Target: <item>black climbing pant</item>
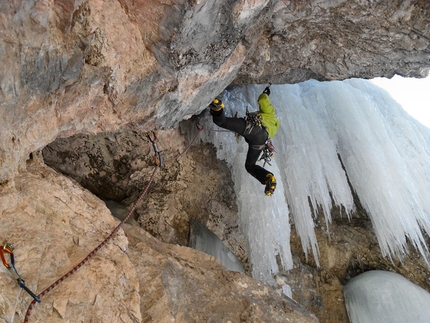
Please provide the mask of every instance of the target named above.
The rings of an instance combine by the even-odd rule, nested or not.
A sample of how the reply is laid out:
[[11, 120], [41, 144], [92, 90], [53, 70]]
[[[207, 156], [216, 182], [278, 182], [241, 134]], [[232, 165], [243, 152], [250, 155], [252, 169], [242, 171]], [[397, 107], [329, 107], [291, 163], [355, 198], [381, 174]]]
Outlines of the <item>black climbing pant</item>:
[[244, 134], [248, 122], [243, 118], [232, 118], [224, 116], [224, 109], [217, 111], [211, 111], [213, 122], [220, 127], [234, 132], [244, 137], [249, 146], [245, 163], [245, 168], [247, 172], [257, 179], [261, 184], [266, 185], [266, 175], [271, 173], [260, 166], [256, 164], [264, 146], [268, 138], [268, 135], [265, 129], [259, 126], [254, 126], [250, 133]]

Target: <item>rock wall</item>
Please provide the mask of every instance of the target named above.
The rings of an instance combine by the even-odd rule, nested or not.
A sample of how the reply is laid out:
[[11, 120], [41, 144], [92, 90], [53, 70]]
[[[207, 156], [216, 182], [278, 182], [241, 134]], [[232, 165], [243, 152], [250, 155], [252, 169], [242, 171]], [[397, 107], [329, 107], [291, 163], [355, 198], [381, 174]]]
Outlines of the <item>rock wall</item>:
[[[90, 253], [109, 233], [117, 223], [102, 202], [88, 191], [50, 169], [39, 165], [32, 161], [32, 166], [15, 178], [15, 187], [4, 187], [0, 193], [2, 225], [0, 229], [2, 244], [6, 241], [14, 245], [15, 267], [26, 283], [27, 287], [37, 295], [74, 267]], [[30, 322], [87, 322], [91, 321], [108, 322], [113, 318], [120, 318], [127, 322], [141, 321], [140, 298], [136, 291], [140, 285], [133, 266], [127, 255], [128, 241], [122, 230], [85, 265], [49, 293], [32, 309]], [[0, 271], [0, 322], [5, 323], [24, 321], [25, 314], [32, 299], [24, 290], [19, 287], [15, 279], [2, 264]], [[11, 263], [7, 254], [6, 260]], [[118, 301], [112, 302], [112, 297]]]
[[20, 1], [0, 1], [1, 16], [0, 55], [3, 65], [0, 75], [0, 120], [2, 128], [0, 135], [0, 184], [12, 179], [19, 168], [25, 168], [25, 161], [31, 152], [41, 148], [59, 137], [66, 137], [79, 133], [94, 133], [138, 125], [146, 129], [176, 126], [183, 117], [201, 112], [213, 98], [231, 83], [298, 82], [313, 78], [321, 80], [400, 75], [422, 77], [429, 71], [429, 5], [427, 0], [381, 2], [367, 1], [313, 1], [309, 2], [280, 0], [200, 1], [172, 0], [168, 1], [94, 0]]
[[[322, 210], [319, 210], [315, 223], [315, 229], [320, 253], [319, 258], [321, 267], [317, 267], [315, 261], [310, 254], [307, 259], [302, 248], [300, 238], [292, 224], [291, 244], [294, 266], [292, 270], [280, 272], [277, 280], [279, 284], [287, 283], [291, 286], [293, 299], [317, 316], [320, 322], [349, 322], [343, 298], [344, 287], [350, 279], [364, 272], [371, 270], [382, 270], [397, 273], [430, 292], [429, 268], [422, 256], [415, 250], [411, 243], [408, 247], [410, 251], [402, 261], [395, 258], [391, 259], [383, 257], [369, 217], [361, 206], [359, 201], [355, 200], [357, 207], [350, 220], [342, 212], [340, 208], [333, 208], [332, 213], [333, 222], [327, 227]], [[426, 244], [430, 243], [428, 238]]]
[[[158, 145], [167, 163], [156, 178], [156, 182], [134, 214], [135, 223], [162, 242], [187, 245], [190, 219], [196, 219], [210, 227], [241, 260], [250, 276], [251, 268], [248, 262], [246, 238], [241, 234], [230, 171], [224, 163], [216, 159], [214, 146], [197, 144], [173, 163], [169, 162], [178, 152], [179, 147], [183, 147], [182, 137], [177, 130], [158, 131]], [[343, 296], [343, 289], [348, 280], [361, 272], [378, 269], [399, 273], [425, 289], [430, 291], [429, 269], [422, 257], [410, 246], [411, 252], [403, 260], [383, 258], [370, 219], [355, 196], [356, 211], [349, 220], [339, 207], [332, 208], [332, 222], [327, 229], [322, 210], [318, 210], [315, 221], [319, 252], [320, 267], [316, 265], [312, 255], [306, 257], [292, 220], [290, 245], [292, 250], [294, 266], [287, 272], [279, 262], [279, 273], [273, 277], [276, 283], [273, 287], [280, 292], [288, 285], [291, 289], [293, 299], [315, 315], [321, 323], [349, 323]], [[129, 130], [95, 135], [80, 135], [55, 141], [42, 151], [46, 164], [71, 177], [102, 198], [114, 198], [127, 208], [136, 200], [153, 168], [153, 152], [150, 141], [143, 135]]]
[[[336, 0], [334, 1], [279, 1], [267, 14], [270, 18], [260, 22], [266, 28], [261, 28], [260, 23], [254, 26], [255, 34], [248, 32], [245, 37], [253, 46], [243, 64], [235, 81], [246, 84], [253, 83], [297, 83], [311, 78], [322, 81], [354, 78], [392, 77], [395, 73], [407, 77], [422, 77], [428, 70], [428, 64], [423, 62], [429, 57], [429, 3], [425, 1], [391, 1], [390, 3], [381, 1], [354, 1]], [[254, 38], [259, 32], [261, 35], [256, 43], [249, 38]]]
[[[215, 258], [192, 249], [177, 245], [163, 243], [141, 228], [126, 224], [87, 262], [40, 299], [41, 303], [35, 304], [30, 312], [29, 322], [164, 322], [171, 321], [180, 323], [199, 322], [257, 322], [263, 320], [275, 322], [318, 323], [315, 316], [271, 287], [242, 274], [225, 270]], [[14, 178], [15, 185], [3, 185], [0, 194], [0, 211], [1, 217], [0, 238], [14, 244], [15, 267], [26, 282], [26, 286], [37, 295], [81, 262], [95, 248], [107, 238], [118, 223], [101, 200], [72, 180], [43, 165], [39, 156], [35, 155], [28, 163], [27, 170]], [[32, 298], [20, 288], [12, 275], [1, 264], [0, 273], [0, 323], [23, 321]], [[9, 254], [5, 259], [10, 263]]]
[[[178, 155], [186, 149], [184, 139], [178, 130], [161, 130], [156, 132], [156, 144], [162, 155], [162, 165], [156, 177], [157, 184], [148, 191], [146, 202], [138, 206], [133, 216], [134, 224], [138, 224], [153, 236], [166, 243], [188, 245], [189, 237], [189, 220], [193, 219], [203, 223], [219, 236], [244, 264], [248, 264], [245, 239], [238, 228], [236, 197], [229, 169], [226, 164], [216, 158], [214, 147], [207, 145], [190, 148], [186, 154]], [[96, 135], [79, 135], [57, 140], [43, 149], [43, 157], [47, 165], [72, 178], [103, 200], [115, 202], [127, 210], [136, 201], [147, 182], [154, 166], [154, 152], [151, 142], [144, 133], [126, 130], [118, 132], [102, 133]]]
[[[312, 78], [323, 80], [400, 75], [422, 77], [429, 72], [430, 3], [426, 0], [381, 2], [369, 1], [334, 1], [240, 0], [236, 1], [136, 0], [0, 0], [0, 56], [3, 63], [0, 73], [0, 219], [0, 238], [15, 243], [17, 268], [32, 290], [39, 292], [70, 269], [98, 244], [117, 223], [111, 216], [104, 203], [74, 182], [43, 166], [37, 151], [59, 138], [121, 130], [140, 132], [161, 128], [175, 128], [181, 120], [202, 111], [213, 98], [231, 83], [294, 83]], [[244, 276], [224, 271], [213, 259], [184, 247], [163, 244], [137, 227], [125, 226], [89, 263], [33, 309], [32, 319], [39, 322], [78, 321], [116, 321], [128, 322], [174, 320], [178, 322], [209, 321], [255, 322], [267, 317], [272, 322], [316, 322], [316, 318], [273, 289]], [[178, 243], [186, 240], [186, 229], [180, 221], [171, 226], [172, 200], [155, 201], [134, 220], [150, 215], [141, 225], [169, 242]], [[30, 299], [3, 267], [0, 273], [0, 323], [22, 319]], [[229, 235], [235, 223], [220, 217], [229, 206], [228, 189], [220, 193], [223, 203], [212, 203], [206, 207], [222, 225], [214, 227], [223, 239], [234, 241], [235, 252], [246, 264], [246, 251], [240, 236]], [[118, 178], [106, 178], [98, 184], [135, 181], [135, 188], [145, 180], [138, 170], [146, 161], [135, 159]], [[191, 214], [205, 213], [196, 204], [183, 201], [176, 210], [182, 221], [189, 216], [183, 209], [191, 206]], [[214, 186], [208, 185], [202, 194], [192, 175], [186, 179], [205, 202]], [[201, 166], [202, 157], [197, 163], [187, 159], [185, 166], [214, 174], [215, 168]], [[173, 169], [162, 174], [166, 180], [180, 173]], [[134, 200], [132, 184], [124, 197]], [[165, 199], [166, 189], [154, 192]], [[184, 189], [171, 184], [172, 193]], [[166, 216], [161, 221], [156, 216], [161, 210]], [[194, 159], [200, 158], [199, 152], [190, 152]], [[317, 285], [323, 276], [313, 281]]]

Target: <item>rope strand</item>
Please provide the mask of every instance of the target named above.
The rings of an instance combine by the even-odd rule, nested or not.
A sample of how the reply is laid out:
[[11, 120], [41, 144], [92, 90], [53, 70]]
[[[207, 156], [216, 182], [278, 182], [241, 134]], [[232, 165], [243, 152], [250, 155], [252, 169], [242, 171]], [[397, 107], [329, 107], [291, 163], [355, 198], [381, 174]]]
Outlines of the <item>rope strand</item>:
[[[148, 191], [150, 186], [154, 179], [156, 171], [158, 170], [160, 165], [156, 164], [152, 174], [148, 183], [144, 190], [139, 197], [135, 202], [125, 218], [118, 224], [104, 240], [85, 257], [82, 261], [44, 290], [37, 296], [40, 298], [44, 296], [58, 285], [67, 278], [69, 277], [92, 258], [114, 235], [129, 218]], [[186, 153], [197, 138], [199, 134], [203, 129], [202, 125], [196, 124], [198, 131], [196, 135], [184, 151], [173, 158], [170, 161], [176, 160]], [[28, 323], [33, 307], [36, 303], [36, 301], [34, 298], [28, 307], [23, 323]]]

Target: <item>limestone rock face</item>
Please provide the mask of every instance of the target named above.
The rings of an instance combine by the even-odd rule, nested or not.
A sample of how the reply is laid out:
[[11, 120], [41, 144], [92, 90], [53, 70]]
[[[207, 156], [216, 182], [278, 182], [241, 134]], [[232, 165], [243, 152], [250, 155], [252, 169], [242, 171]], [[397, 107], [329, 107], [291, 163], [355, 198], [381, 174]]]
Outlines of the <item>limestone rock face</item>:
[[25, 161], [31, 152], [41, 148], [55, 139], [81, 133], [107, 131], [138, 124], [146, 129], [176, 126], [183, 117], [202, 111], [212, 99], [231, 83], [298, 82], [313, 78], [321, 80], [400, 75], [422, 77], [429, 71], [428, 35], [430, 31], [428, 0], [378, 2], [370, 1], [271, 1], [265, 0], [241, 1], [193, 1], [177, 0], [157, 1], [105, 0], [29, 1], [12, 0], [0, 2], [1, 17], [0, 56], [3, 66], [0, 72], [0, 119], [2, 130], [0, 134], [0, 183], [10, 180], [20, 167], [25, 169]]
[[[58, 138], [123, 131], [139, 133], [162, 128], [174, 129], [182, 119], [201, 112], [215, 96], [232, 83], [294, 83], [312, 78], [323, 80], [400, 75], [422, 77], [429, 73], [429, 53], [430, 13], [428, 0], [378, 2], [372, 1], [329, 1], [241, 0], [237, 1], [137, 0], [71, 0], [41, 1], [0, 0], [0, 56], [2, 63], [0, 73], [0, 238], [14, 244], [16, 265], [30, 289], [38, 293], [71, 269], [105, 238], [117, 224], [104, 203], [79, 185], [44, 166], [37, 152]], [[224, 271], [214, 260], [192, 250], [159, 242], [186, 244], [187, 235], [186, 222], [190, 216], [203, 215], [206, 224], [223, 239], [235, 246], [234, 252], [246, 265], [246, 251], [241, 234], [235, 234], [234, 204], [227, 178], [223, 188], [194, 177], [192, 170], [181, 174], [180, 169], [195, 170], [215, 179], [223, 165], [212, 165], [210, 157], [211, 149], [190, 150], [190, 157], [161, 172], [160, 177], [165, 187], [156, 189], [148, 204], [138, 209], [133, 220], [156, 237], [151, 237], [140, 228], [125, 226], [126, 234], [121, 230], [84, 266], [53, 290], [34, 307], [30, 318], [36, 322], [132, 322], [172, 320], [179, 322], [208, 321], [256, 322], [266, 318], [272, 322], [317, 322], [314, 317], [272, 289], [245, 276]], [[138, 190], [143, 187], [152, 151], [146, 146], [133, 155], [128, 148], [133, 146], [115, 136], [104, 139], [121, 142], [123, 151], [100, 151], [85, 162], [69, 153], [63, 156], [53, 155], [54, 163], [63, 158], [80, 162], [77, 168], [69, 167], [68, 174], [81, 184], [82, 178], [104, 192], [103, 196], [116, 202], [134, 202]], [[0, 323], [22, 320], [31, 300], [3, 266], [0, 272]], [[196, 195], [194, 203], [182, 198], [180, 193], [188, 190]], [[115, 157], [125, 153], [131, 159], [119, 161]], [[184, 176], [183, 181], [174, 182], [176, 176]], [[102, 161], [106, 174], [99, 167]], [[217, 190], [217, 199], [211, 198]]]
[[284, 296], [271, 287], [240, 273], [227, 271], [222, 268], [216, 259], [193, 249], [178, 246], [161, 244], [146, 232], [135, 226], [127, 226], [125, 230], [129, 241], [131, 259], [133, 259], [136, 269], [140, 274], [140, 287], [142, 318], [142, 322], [258, 322], [262, 321], [271, 322], [280, 322], [314, 323], [318, 322], [317, 318], [292, 300]]
[[[428, 64], [422, 64], [429, 56], [429, 4], [424, 1], [415, 1], [407, 2], [400, 0], [387, 2], [335, 0], [337, 1], [280, 1], [267, 13], [269, 17], [263, 29], [258, 24], [253, 28], [260, 29], [260, 36], [257, 42], [252, 42], [253, 46], [244, 62], [235, 81], [243, 83], [297, 83], [306, 79], [327, 80], [353, 78], [372, 78], [378, 76], [391, 77], [395, 74], [412, 77], [421, 77], [424, 70], [428, 70]], [[246, 36], [256, 37], [249, 31]]]
[[[317, 323], [317, 319], [293, 301], [283, 296], [274, 289], [243, 274], [226, 271], [216, 259], [193, 249], [162, 243], [139, 227], [124, 224], [125, 232], [121, 229], [91, 258], [75, 272], [42, 297], [41, 302], [35, 305], [30, 312], [29, 322], [168, 322], [256, 322], [264, 318], [272, 322]], [[0, 192], [0, 212], [2, 221], [0, 236], [14, 245], [15, 264], [27, 287], [37, 295], [78, 264], [111, 233], [118, 224], [103, 202], [71, 180], [42, 165], [35, 158], [28, 166], [28, 170], [15, 177], [15, 186], [3, 186]], [[32, 298], [19, 287], [13, 277], [2, 265], [0, 271], [0, 323], [22, 321]]]
[[[0, 210], [2, 224], [0, 228], [0, 238], [14, 245], [15, 267], [28, 286], [36, 296], [79, 263], [108, 236], [117, 223], [103, 203], [87, 190], [83, 189], [70, 180], [45, 167], [35, 164], [15, 178], [15, 187], [2, 187], [0, 194], [1, 203]], [[76, 272], [42, 298], [42, 302], [37, 304], [31, 312], [31, 322], [86, 322], [95, 321], [104, 322], [117, 321], [132, 322], [141, 321], [140, 300], [139, 294], [135, 292], [139, 285], [135, 270], [127, 255], [128, 241], [121, 229], [98, 253]], [[33, 299], [19, 287], [15, 279], [1, 264], [0, 275], [1, 294], [0, 322], [10, 322], [23, 321], [28, 306]]]
[[[161, 130], [156, 132], [156, 144], [161, 154], [162, 166], [155, 175], [154, 184], [148, 192], [145, 202], [138, 205], [132, 219], [149, 233], [163, 242], [184, 245], [188, 245], [189, 237], [189, 222], [191, 218], [204, 224], [219, 236], [245, 265], [247, 258], [245, 239], [238, 229], [238, 221], [236, 199], [230, 172], [226, 164], [218, 160], [213, 147], [208, 145], [190, 148], [186, 154], [182, 154], [186, 148], [183, 137], [178, 130]], [[94, 135], [78, 135], [57, 140], [43, 149], [43, 156], [46, 163], [60, 172], [74, 179], [80, 184], [107, 202], [108, 206], [116, 203], [115, 208], [123, 208], [126, 214], [131, 205], [137, 200], [149, 179], [154, 168], [154, 148], [145, 133], [125, 130], [117, 132], [101, 133]], [[115, 215], [122, 219], [121, 215]]]

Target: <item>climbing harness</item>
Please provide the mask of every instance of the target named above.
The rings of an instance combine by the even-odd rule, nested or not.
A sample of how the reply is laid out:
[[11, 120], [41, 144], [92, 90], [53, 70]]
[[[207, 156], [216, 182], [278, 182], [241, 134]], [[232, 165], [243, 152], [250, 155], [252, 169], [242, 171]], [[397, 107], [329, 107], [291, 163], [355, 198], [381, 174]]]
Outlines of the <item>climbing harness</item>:
[[[271, 162], [274, 156], [275, 149], [272, 142], [270, 138], [268, 138], [265, 143], [266, 144], [260, 145], [250, 145], [250, 149], [262, 150], [262, 154], [259, 160], [264, 160], [263, 168], [267, 164], [271, 167]], [[260, 127], [267, 132], [266, 127], [263, 125], [261, 116], [254, 112], [250, 113], [247, 107], [246, 111], [246, 115], [244, 118], [246, 121], [246, 127], [242, 135], [250, 134], [254, 127]]]
[[[1, 246], [0, 252], [0, 256], [4, 266], [9, 270], [14, 278], [17, 279], [18, 285], [26, 291], [36, 302], [40, 302], [40, 298], [35, 295], [27, 286], [26, 288], [25, 282], [21, 277], [16, 269], [15, 265], [15, 261], [13, 251], [14, 248], [12, 244], [5, 242], [3, 246]], [[10, 264], [7, 262], [4, 253], [8, 253], [10, 256]]]
[[[82, 261], [52, 284], [38, 295], [36, 296], [23, 285], [22, 287], [35, 299], [30, 304], [27, 310], [23, 323], [28, 323], [31, 312], [36, 302], [40, 302], [40, 297], [45, 295], [63, 281], [74, 273], [94, 256], [118, 231], [121, 227], [130, 217], [148, 191], [154, 179], [156, 172], [161, 165], [161, 155], [158, 150], [156, 143], [155, 144], [156, 138], [155, 132], [148, 132], [147, 135], [153, 146], [155, 153], [156, 161], [154, 170], [147, 185], [126, 216], [99, 245], [90, 252]], [[184, 151], [167, 162], [170, 162], [177, 159], [187, 152], [197, 138], [199, 134], [204, 128], [200, 124], [196, 123], [196, 128], [199, 130]], [[2, 253], [0, 253], [3, 263], [8, 269], [7, 264]], [[12, 251], [9, 246], [6, 251], [12, 255]]]
[[[157, 146], [156, 142], [157, 138], [155, 132], [153, 131], [148, 131], [147, 134], [148, 139], [149, 139], [152, 144], [154, 151], [154, 164], [160, 167], [162, 166], [162, 158]], [[152, 134], [152, 138], [151, 136]]]
[[246, 108], [246, 114], [244, 118], [246, 122], [246, 126], [244, 132], [241, 134], [244, 136], [250, 134], [254, 128], [255, 127], [260, 127], [264, 129], [265, 131], [265, 128], [263, 124], [262, 123], [262, 119], [260, 115], [259, 115], [255, 112], [249, 112], [248, 108]]

